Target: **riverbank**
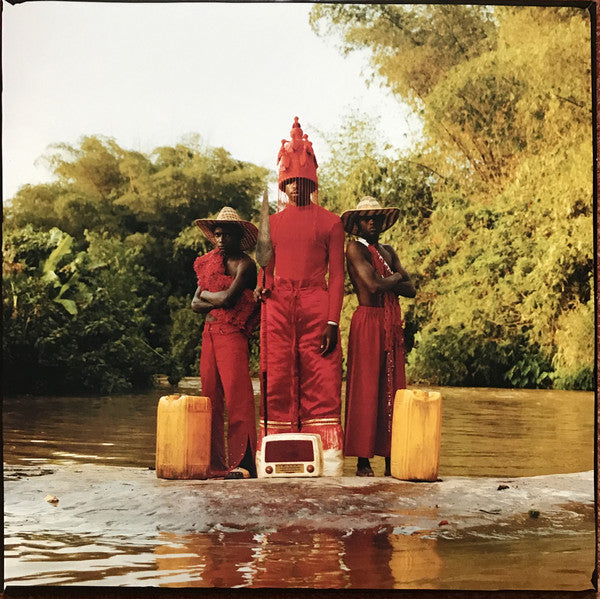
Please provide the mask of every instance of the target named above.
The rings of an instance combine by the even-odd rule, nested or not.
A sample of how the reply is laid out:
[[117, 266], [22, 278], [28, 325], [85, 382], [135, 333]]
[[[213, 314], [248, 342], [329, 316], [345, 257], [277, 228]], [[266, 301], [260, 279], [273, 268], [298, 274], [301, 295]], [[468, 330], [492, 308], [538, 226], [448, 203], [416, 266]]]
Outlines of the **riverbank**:
[[[176, 532], [212, 532], [222, 529], [249, 530], [255, 532], [266, 532], [289, 526], [348, 531], [383, 526], [393, 527], [398, 534], [415, 534], [446, 537], [465, 533], [474, 528], [514, 525], [516, 518], [522, 525], [522, 530], [542, 534], [547, 526], [564, 531], [581, 529], [582, 524], [592, 518], [594, 509], [593, 472], [517, 478], [487, 478], [447, 477], [435, 483], [406, 482], [390, 478], [365, 478], [353, 477], [302, 479], [255, 479], [239, 481], [175, 481], [158, 479], [153, 470], [81, 464], [44, 468], [4, 465], [5, 527], [27, 527], [38, 530], [78, 529], [84, 524], [94, 531], [117, 527], [123, 534], [160, 529]], [[47, 494], [59, 498], [55, 505], [44, 501]]]
[[[440, 589], [446, 591], [544, 589], [565, 592], [586, 592], [595, 565], [593, 393], [492, 389], [442, 389], [444, 412], [439, 483], [409, 483], [379, 476], [368, 480], [355, 477], [355, 458], [347, 458], [343, 478], [314, 480], [170, 481], [157, 479], [153, 470], [156, 439], [156, 408], [159, 397], [175, 391], [160, 388], [146, 394], [99, 397], [43, 397], [5, 398], [3, 408], [5, 478], [5, 585], [83, 590], [83, 586], [110, 588], [204, 587], [202, 591], [245, 587], [262, 597], [264, 589], [311, 589], [331, 589], [375, 589], [384, 597], [387, 589]], [[179, 387], [179, 393], [199, 394], [196, 378]], [[383, 473], [383, 458], [372, 461], [376, 476]], [[293, 596], [287, 591], [275, 596]]]
[[[594, 472], [518, 478], [447, 477], [435, 483], [416, 483], [387, 478], [258, 479], [238, 481], [173, 481], [158, 479], [153, 470], [79, 464], [66, 466], [5, 466], [4, 477], [6, 584], [92, 584], [198, 586], [190, 559], [197, 570], [203, 562], [203, 586], [274, 586], [295, 587], [294, 578], [294, 560], [313, 559], [314, 588], [375, 586], [373, 579], [349, 578], [344, 569], [353, 558], [352, 543], [357, 544], [359, 555], [369, 563], [369, 543], [384, 543], [389, 549], [385, 562], [386, 576], [378, 575], [383, 588], [573, 589], [584, 590], [592, 588], [594, 532]], [[103, 570], [98, 576], [77, 569], [83, 546], [114, 547], [119, 559], [147, 544], [151, 553], [144, 566], [124, 580]], [[72, 554], [67, 574], [54, 564], [51, 571], [33, 574], [32, 558], [16, 560], [23, 538], [28, 543], [59, 543], [62, 550]], [[209, 568], [206, 563], [225, 552], [232, 579], [222, 578], [223, 560]], [[564, 588], [560, 569], [581, 570], [580, 574]], [[452, 560], [462, 560], [460, 571], [447, 566]], [[474, 546], [473, 555], [464, 554], [464, 547]], [[579, 557], [572, 563], [576, 539]], [[271, 578], [260, 578], [263, 565]], [[522, 574], [523, 559], [530, 570]], [[282, 566], [281, 555], [287, 555], [286, 567]]]

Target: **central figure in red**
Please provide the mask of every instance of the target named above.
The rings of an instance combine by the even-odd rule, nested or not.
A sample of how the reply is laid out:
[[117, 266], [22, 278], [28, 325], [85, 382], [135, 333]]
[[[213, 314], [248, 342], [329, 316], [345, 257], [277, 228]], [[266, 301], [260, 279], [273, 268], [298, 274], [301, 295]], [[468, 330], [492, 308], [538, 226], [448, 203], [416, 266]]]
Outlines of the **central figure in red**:
[[[278, 212], [269, 218], [272, 250], [272, 258], [266, 269], [266, 284], [256, 288], [256, 297], [265, 301], [265, 317], [262, 323], [261, 366], [267, 373], [267, 430], [269, 434], [288, 432], [318, 433], [321, 437], [324, 451], [324, 475], [341, 476], [343, 464], [343, 435], [341, 425], [341, 349], [339, 341], [339, 321], [344, 289], [344, 229], [340, 218], [318, 205], [317, 163], [313, 150], [296, 117], [290, 134], [291, 141], [283, 140], [278, 156], [279, 178]], [[264, 426], [261, 422], [258, 442], [264, 435]]]

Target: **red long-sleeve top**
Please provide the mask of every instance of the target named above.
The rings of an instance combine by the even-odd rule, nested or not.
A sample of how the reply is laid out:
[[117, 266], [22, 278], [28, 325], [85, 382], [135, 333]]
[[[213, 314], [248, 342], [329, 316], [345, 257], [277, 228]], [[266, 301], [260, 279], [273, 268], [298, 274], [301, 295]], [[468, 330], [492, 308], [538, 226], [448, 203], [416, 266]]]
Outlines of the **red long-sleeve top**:
[[274, 276], [286, 280], [314, 284], [321, 284], [325, 282], [327, 273], [328, 301], [328, 320], [339, 323], [344, 291], [344, 230], [340, 217], [317, 205], [312, 203], [307, 206], [298, 207], [290, 204], [282, 211], [270, 216], [270, 229], [273, 257], [266, 269], [266, 287], [272, 287]]

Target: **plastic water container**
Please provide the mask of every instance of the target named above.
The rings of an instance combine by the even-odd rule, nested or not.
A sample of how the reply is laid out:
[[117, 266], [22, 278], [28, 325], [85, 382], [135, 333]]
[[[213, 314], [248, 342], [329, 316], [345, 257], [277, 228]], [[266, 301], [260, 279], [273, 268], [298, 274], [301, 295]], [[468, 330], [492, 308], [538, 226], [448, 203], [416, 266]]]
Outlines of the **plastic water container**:
[[175, 479], [204, 479], [208, 477], [210, 464], [211, 442], [211, 399], [207, 397], [184, 395], [168, 395], [160, 398], [157, 411], [156, 466], [156, 474], [158, 478]]
[[441, 438], [441, 394], [437, 392], [401, 389], [396, 392], [393, 411], [391, 451], [391, 475], [395, 478], [404, 480], [437, 481], [438, 474]]

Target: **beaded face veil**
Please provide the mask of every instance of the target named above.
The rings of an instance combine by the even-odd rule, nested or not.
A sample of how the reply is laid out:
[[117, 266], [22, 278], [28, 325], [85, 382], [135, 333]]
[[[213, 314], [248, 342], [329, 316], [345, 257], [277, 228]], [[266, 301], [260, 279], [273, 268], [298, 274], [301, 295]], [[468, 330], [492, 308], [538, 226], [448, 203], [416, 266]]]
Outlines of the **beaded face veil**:
[[290, 134], [291, 140], [282, 140], [277, 159], [277, 163], [279, 171], [278, 186], [278, 212], [290, 203], [299, 206], [306, 205], [310, 202], [318, 203], [318, 180], [316, 171], [318, 167], [312, 144], [308, 139], [308, 135], [303, 133], [298, 117], [295, 117]]

